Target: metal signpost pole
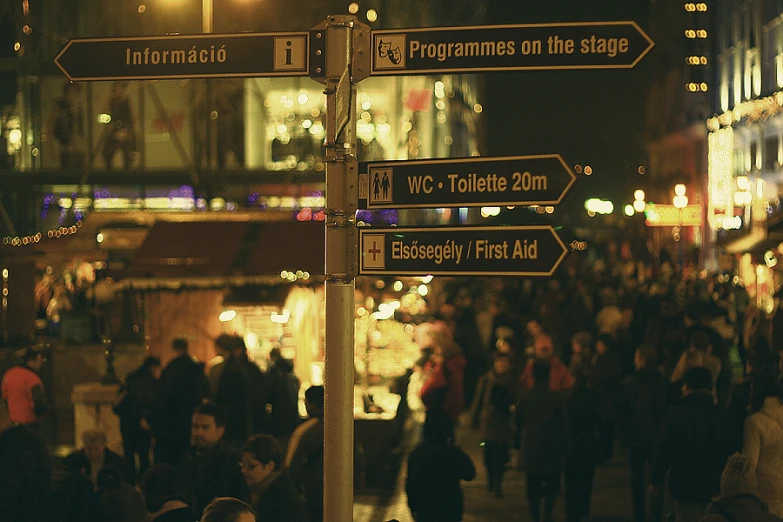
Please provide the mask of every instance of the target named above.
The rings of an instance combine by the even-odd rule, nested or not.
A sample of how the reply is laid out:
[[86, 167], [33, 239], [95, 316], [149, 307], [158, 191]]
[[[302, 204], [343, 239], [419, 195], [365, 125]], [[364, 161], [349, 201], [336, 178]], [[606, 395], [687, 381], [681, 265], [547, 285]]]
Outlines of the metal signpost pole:
[[331, 16], [326, 21], [325, 30], [318, 33], [326, 38], [325, 80], [326, 84], [326, 167], [325, 274], [325, 379], [324, 475], [324, 520], [332, 522], [350, 522], [353, 518], [354, 395], [354, 299], [357, 256], [357, 237], [354, 222], [358, 201], [358, 167], [355, 148], [355, 113], [352, 78], [354, 18], [346, 16]]

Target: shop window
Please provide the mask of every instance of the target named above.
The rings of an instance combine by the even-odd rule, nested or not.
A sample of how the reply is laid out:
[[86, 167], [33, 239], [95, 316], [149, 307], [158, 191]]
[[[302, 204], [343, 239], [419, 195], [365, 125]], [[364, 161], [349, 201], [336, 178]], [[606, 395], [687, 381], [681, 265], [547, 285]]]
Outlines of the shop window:
[[776, 170], [779, 164], [779, 151], [780, 137], [778, 136], [767, 137], [765, 141], [763, 154], [764, 156], [762, 169], [767, 170]]

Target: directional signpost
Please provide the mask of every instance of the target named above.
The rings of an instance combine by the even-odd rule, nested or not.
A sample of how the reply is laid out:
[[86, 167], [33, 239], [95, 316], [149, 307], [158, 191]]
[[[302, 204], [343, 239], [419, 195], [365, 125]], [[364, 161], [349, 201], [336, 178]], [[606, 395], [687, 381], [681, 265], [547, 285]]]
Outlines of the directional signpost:
[[617, 22], [603, 22], [476, 26], [380, 30], [372, 32], [373, 59], [371, 75], [385, 75], [535, 70], [632, 68], [655, 44], [634, 22]]
[[506, 226], [499, 227], [413, 228], [370, 229], [360, 231], [360, 246], [361, 256], [359, 273], [369, 275], [393, 274], [398, 275], [446, 275], [451, 276], [478, 275], [551, 276], [569, 250], [551, 226]]
[[71, 81], [101, 80], [125, 80], [230, 77], [309, 76], [309, 32], [293, 32], [289, 33], [253, 33], [150, 36], [144, 37], [71, 39], [54, 59], [55, 63]]
[[548, 155], [367, 163], [360, 180], [355, 155], [356, 105], [352, 90], [367, 76], [537, 70], [632, 68], [655, 44], [634, 22], [610, 22], [448, 27], [372, 31], [353, 16], [334, 15], [309, 32], [179, 35], [80, 39], [71, 39], [53, 60], [70, 81], [293, 76], [310, 76], [326, 85], [326, 162], [325, 333], [324, 521], [345, 522], [352, 520], [353, 480], [353, 407], [354, 281], [356, 274], [531, 276], [551, 276], [569, 251], [553, 226], [359, 229], [358, 246], [353, 219], [359, 191], [366, 209], [520, 205], [558, 205], [576, 179], [559, 154]]
[[360, 206], [366, 209], [495, 206], [526, 205], [558, 205], [577, 178], [559, 154], [548, 155], [496, 157], [478, 157], [459, 159], [441, 159], [414, 161], [375, 162], [364, 164], [360, 169], [366, 178], [360, 185], [367, 193], [360, 193]]

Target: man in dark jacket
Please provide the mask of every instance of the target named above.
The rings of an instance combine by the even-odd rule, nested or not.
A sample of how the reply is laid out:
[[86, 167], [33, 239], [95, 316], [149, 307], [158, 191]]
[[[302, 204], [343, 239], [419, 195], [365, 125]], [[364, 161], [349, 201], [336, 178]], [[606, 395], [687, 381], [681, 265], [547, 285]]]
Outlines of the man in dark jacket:
[[473, 480], [476, 475], [475, 467], [470, 457], [461, 449], [453, 444], [453, 425], [449, 416], [444, 411], [434, 411], [427, 415], [423, 428], [423, 442], [409, 454], [405, 489], [409, 508], [416, 522], [458, 522], [463, 520], [464, 500], [460, 482]]
[[656, 352], [652, 347], [644, 345], [636, 351], [634, 359], [635, 372], [624, 379], [617, 395], [618, 410], [620, 418], [620, 437], [623, 444], [629, 448], [630, 460], [631, 489], [634, 508], [634, 522], [646, 522], [647, 467], [650, 461], [658, 436], [665, 410], [667, 384], [656, 368]]
[[231, 497], [248, 500], [249, 492], [240, 468], [240, 453], [223, 440], [226, 422], [225, 415], [219, 406], [211, 403], [201, 403], [193, 412], [192, 423], [191, 448], [180, 458], [179, 469], [182, 477], [187, 481], [190, 503], [196, 516], [200, 518], [204, 509], [215, 497]]
[[[146, 358], [141, 366], [129, 374], [119, 393], [118, 399], [114, 407], [114, 412], [120, 417], [120, 430], [123, 438], [124, 454], [127, 463], [126, 468], [131, 475], [126, 478], [131, 484], [135, 484], [135, 478], [143, 475], [149, 467], [149, 452], [151, 445], [151, 435], [146, 419], [154, 402], [154, 396], [157, 380], [160, 376], [161, 363], [159, 358], [150, 356]], [[139, 463], [138, 475], [136, 469], [136, 455], [138, 455]]]
[[311, 521], [319, 521], [323, 519], [324, 444], [324, 386], [312, 386], [305, 391], [305, 402], [308, 414], [310, 418], [295, 429], [291, 437], [286, 453], [284, 464], [288, 470], [291, 478], [302, 493], [306, 501]]
[[517, 409], [519, 431], [521, 432], [524, 465], [527, 472], [527, 495], [533, 522], [542, 521], [542, 499], [544, 504], [543, 515], [543, 522], [552, 522], [554, 507], [561, 489], [561, 475], [564, 470], [565, 460], [570, 451], [571, 435], [565, 405], [565, 396], [559, 392], [550, 390], [550, 366], [548, 361], [539, 360], [534, 363], [532, 371], [533, 387], [524, 393]]
[[172, 344], [176, 356], [163, 371], [155, 394], [156, 398], [148, 419], [153, 431], [156, 441], [154, 456], [156, 463], [168, 463], [176, 466], [179, 459], [189, 446], [192, 416], [196, 407], [208, 394], [208, 381], [204, 371], [204, 365], [190, 357], [188, 353], [188, 342], [184, 339], [175, 339]]
[[685, 372], [682, 398], [668, 413], [664, 420], [660, 443], [653, 462], [650, 488], [653, 494], [660, 495], [660, 490], [667, 472], [669, 473], [669, 490], [674, 503], [677, 522], [698, 522], [712, 499], [720, 490], [720, 476], [728, 456], [725, 420], [721, 410], [714, 403], [712, 392], [713, 379], [710, 371], [702, 367], [695, 367]]
[[268, 372], [269, 378], [269, 396], [268, 400], [271, 407], [269, 422], [270, 430], [269, 434], [275, 437], [280, 442], [282, 447], [286, 447], [288, 439], [300, 422], [298, 407], [298, 396], [300, 384], [299, 380], [293, 372], [294, 368], [293, 361], [283, 358], [279, 349], [273, 348], [270, 353], [271, 365]]

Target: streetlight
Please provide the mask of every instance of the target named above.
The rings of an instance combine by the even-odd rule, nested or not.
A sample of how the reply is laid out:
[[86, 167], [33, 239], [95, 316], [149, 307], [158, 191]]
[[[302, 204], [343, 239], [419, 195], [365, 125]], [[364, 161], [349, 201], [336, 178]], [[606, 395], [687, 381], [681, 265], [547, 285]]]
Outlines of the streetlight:
[[683, 264], [682, 244], [681, 237], [681, 231], [683, 223], [682, 216], [683, 209], [688, 205], [688, 198], [686, 195], [686, 186], [683, 184], [677, 184], [674, 188], [675, 194], [673, 201], [674, 206], [679, 210], [678, 215], [679, 213], [678, 242], [678, 247], [680, 263], [680, 269], [682, 272]]

